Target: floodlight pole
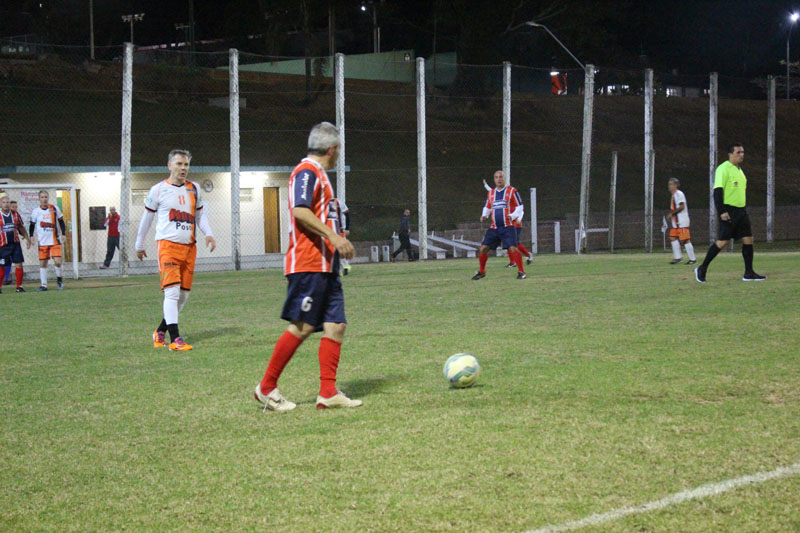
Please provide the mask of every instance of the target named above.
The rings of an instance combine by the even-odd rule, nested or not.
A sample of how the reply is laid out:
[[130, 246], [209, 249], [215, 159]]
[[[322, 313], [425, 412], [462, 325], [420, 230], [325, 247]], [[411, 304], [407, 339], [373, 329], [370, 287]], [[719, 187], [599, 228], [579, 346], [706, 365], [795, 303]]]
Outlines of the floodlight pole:
[[[581, 185], [579, 215], [578, 227], [580, 236], [576, 253], [580, 253], [586, 249], [585, 231], [588, 230], [589, 194], [591, 163], [592, 129], [594, 84], [595, 65], [585, 65], [544, 25], [531, 21], [527, 21], [519, 26], [525, 25], [544, 29], [568, 54], [582, 69], [585, 75], [584, 88], [584, 108], [583, 143], [581, 173]], [[518, 25], [509, 31], [516, 29]]]
[[539, 27], [544, 29], [572, 58], [575, 61], [579, 64], [584, 71], [586, 71], [586, 66], [579, 60], [577, 58], [545, 25], [537, 23], [532, 21], [528, 21], [523, 24], [533, 27]]
[[790, 84], [790, 42], [791, 34], [795, 24], [800, 17], [800, 14], [796, 13], [792, 13], [789, 18], [790, 24], [788, 33], [787, 37], [786, 48], [786, 99], [789, 100], [790, 98], [791, 85]]

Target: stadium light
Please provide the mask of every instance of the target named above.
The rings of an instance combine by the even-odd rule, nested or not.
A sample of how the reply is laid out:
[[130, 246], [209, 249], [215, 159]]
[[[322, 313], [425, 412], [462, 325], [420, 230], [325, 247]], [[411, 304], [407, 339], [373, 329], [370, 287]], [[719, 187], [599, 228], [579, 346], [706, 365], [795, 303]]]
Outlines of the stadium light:
[[532, 27], [542, 28], [567, 52], [581, 67], [585, 72], [586, 68], [585, 65], [558, 39], [545, 25], [537, 23], [533, 21], [528, 21], [523, 24]]
[[133, 14], [123, 15], [121, 17], [122, 21], [126, 23], [130, 23], [130, 41], [132, 45], [134, 42], [134, 23], [143, 20], [145, 13], [137, 13]]
[[376, 5], [374, 1], [370, 0], [369, 2], [362, 2], [359, 9], [363, 12], [367, 12], [367, 4], [372, 8], [373, 36], [373, 53], [380, 53], [380, 28], [377, 24], [377, 9]]
[[787, 82], [786, 91], [786, 99], [789, 100], [790, 98], [790, 42], [791, 34], [795, 24], [800, 18], [800, 13], [794, 12], [789, 16], [790, 25], [787, 37], [786, 54], [786, 78]]

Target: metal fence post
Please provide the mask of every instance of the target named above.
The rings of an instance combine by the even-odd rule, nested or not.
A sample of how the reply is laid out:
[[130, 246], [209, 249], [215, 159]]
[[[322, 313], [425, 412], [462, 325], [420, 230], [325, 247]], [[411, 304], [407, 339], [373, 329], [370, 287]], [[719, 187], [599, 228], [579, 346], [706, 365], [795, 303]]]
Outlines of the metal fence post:
[[767, 195], [766, 218], [767, 242], [773, 242], [774, 238], [775, 185], [775, 144], [776, 122], [776, 81], [774, 77], [769, 76], [768, 113], [767, 152]]
[[231, 251], [233, 267], [235, 271], [241, 270], [241, 236], [240, 225], [241, 221], [240, 202], [240, 147], [239, 114], [238, 50], [231, 48], [229, 52], [229, 94], [230, 128], [230, 161], [231, 183]]
[[649, 176], [647, 176], [646, 191], [647, 198], [645, 207], [646, 213], [647, 234], [649, 237], [647, 244], [647, 252], [650, 253], [653, 251], [653, 237], [654, 207], [653, 203], [654, 191], [655, 157], [656, 155], [655, 150], [651, 150], [649, 156]]
[[644, 209], [645, 229], [644, 235], [645, 243], [645, 250], [652, 253], [653, 237], [652, 219], [653, 215], [653, 192], [651, 186], [652, 163], [653, 139], [653, 69], [645, 69], [644, 109], [644, 174], [645, 188]]
[[580, 249], [575, 251], [578, 253], [585, 250], [586, 243], [585, 232], [588, 228], [588, 219], [590, 180], [591, 162], [592, 130], [594, 91], [594, 81], [595, 67], [591, 64], [587, 64], [585, 70], [583, 125], [582, 159], [581, 174], [580, 207], [579, 211]]
[[612, 157], [610, 185], [609, 206], [608, 241], [609, 251], [613, 253], [614, 249], [615, 214], [616, 192], [616, 187], [618, 164], [618, 152], [613, 150]]
[[427, 259], [427, 218], [426, 159], [426, 123], [425, 100], [425, 58], [417, 58], [417, 69], [416, 73], [417, 83], [417, 141], [418, 163], [418, 236], [420, 256], [421, 261]]
[[531, 234], [532, 252], [534, 255], [538, 254], [538, 224], [537, 205], [536, 188], [530, 188], [530, 198], [531, 220]]
[[718, 138], [718, 72], [710, 72], [709, 95], [709, 242], [715, 242], [716, 226], [716, 215], [713, 196], [715, 179]]
[[339, 132], [340, 142], [339, 156], [337, 161], [336, 170], [336, 194], [338, 199], [342, 202], [346, 202], [345, 150], [345, 105], [344, 82], [344, 54], [338, 52], [335, 56], [334, 66], [336, 109], [336, 126]]
[[133, 53], [133, 43], [125, 43], [123, 57], [122, 100], [121, 162], [120, 211], [120, 260], [119, 264], [120, 276], [128, 276], [128, 255], [130, 235], [129, 234], [131, 226], [129, 218], [130, 214], [131, 192], [131, 139], [133, 78], [132, 77]]
[[507, 61], [503, 63], [503, 113], [502, 126], [503, 130], [502, 135], [502, 170], [506, 177], [506, 184], [511, 185], [510, 163], [511, 155], [511, 141], [510, 137], [511, 133], [511, 63]]

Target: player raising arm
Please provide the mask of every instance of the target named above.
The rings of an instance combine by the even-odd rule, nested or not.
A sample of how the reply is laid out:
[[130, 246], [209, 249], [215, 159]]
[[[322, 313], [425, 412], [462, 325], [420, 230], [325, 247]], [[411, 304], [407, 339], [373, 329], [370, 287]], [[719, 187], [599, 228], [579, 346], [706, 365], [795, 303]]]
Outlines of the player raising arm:
[[157, 244], [161, 288], [164, 294], [163, 318], [153, 334], [153, 344], [156, 348], [165, 346], [165, 333], [169, 331], [171, 339], [168, 350], [177, 351], [191, 350], [192, 346], [184, 342], [178, 330], [178, 316], [187, 302], [192, 285], [196, 255], [195, 224], [204, 233], [206, 246], [213, 252], [217, 246], [206, 215], [199, 188], [196, 183], [186, 179], [189, 171], [191, 156], [189, 151], [176, 149], [169, 152], [168, 161], [169, 177], [151, 188], [145, 201], [145, 211], [141, 220], [135, 245], [137, 257], [141, 260], [147, 256], [144, 242], [154, 218], [156, 222], [155, 237]]

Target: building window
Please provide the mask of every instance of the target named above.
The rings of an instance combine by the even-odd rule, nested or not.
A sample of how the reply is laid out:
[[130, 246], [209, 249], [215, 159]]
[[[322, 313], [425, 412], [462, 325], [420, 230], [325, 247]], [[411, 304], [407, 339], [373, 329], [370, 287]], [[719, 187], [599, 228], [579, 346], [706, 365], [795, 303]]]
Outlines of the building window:
[[240, 202], [252, 202], [253, 200], [253, 188], [240, 188]]
[[131, 192], [131, 205], [143, 205], [149, 192], [149, 189], [133, 189]]

